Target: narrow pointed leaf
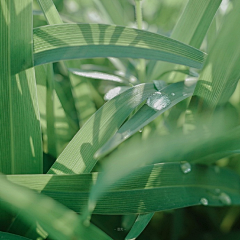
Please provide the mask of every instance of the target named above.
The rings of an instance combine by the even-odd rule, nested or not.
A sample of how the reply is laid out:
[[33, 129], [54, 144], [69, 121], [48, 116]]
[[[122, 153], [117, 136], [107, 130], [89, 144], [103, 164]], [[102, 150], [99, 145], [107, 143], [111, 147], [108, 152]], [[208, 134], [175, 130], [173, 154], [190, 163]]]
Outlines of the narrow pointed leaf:
[[106, 73], [99, 72], [93, 71], [86, 71], [79, 69], [69, 69], [69, 71], [76, 75], [88, 78], [103, 80], [111, 81], [121, 83], [129, 83], [125, 81], [123, 81], [125, 80], [117, 76], [108, 74]]
[[199, 77], [199, 81], [196, 87], [194, 94], [200, 97], [205, 101], [207, 105], [213, 109], [218, 105], [223, 104], [227, 102], [234, 91], [236, 87], [240, 77], [239, 67], [240, 63], [240, 48], [239, 44], [240, 38], [240, 34], [238, 30], [238, 27], [235, 23], [240, 21], [240, 16], [238, 10], [240, 7], [240, 1], [232, 1], [233, 6], [226, 17], [224, 22], [212, 48], [206, 61], [203, 69]]
[[63, 23], [63, 22], [52, 0], [38, 0], [38, 2], [49, 24], [50, 25], [55, 24], [59, 24]]
[[208, 206], [222, 206], [234, 204], [240, 204], [240, 180], [239, 176], [229, 169], [219, 168], [192, 164], [191, 169], [188, 173], [184, 173], [180, 163], [163, 163], [132, 169], [131, 174], [124, 176], [116, 181], [115, 175], [118, 177], [122, 172], [123, 166], [119, 167], [119, 172], [97, 173], [74, 175], [27, 175], [21, 176], [13, 175], [6, 176], [10, 181], [35, 190], [40, 191], [58, 201], [76, 212], [82, 212], [88, 201], [91, 185], [97, 181], [92, 190], [94, 194], [101, 193], [101, 197], [98, 199], [96, 207], [93, 213], [98, 214], [126, 214], [147, 213], [184, 207], [205, 204], [202, 198], [207, 199]]
[[137, 238], [142, 232], [148, 224], [152, 218], [154, 214], [155, 213], [150, 213], [146, 214], [142, 214], [138, 216], [133, 226], [128, 234], [125, 238], [125, 240], [133, 240]]
[[[121, 127], [113, 137], [111, 138], [96, 152], [95, 157], [97, 158], [101, 158], [128, 138], [152, 121], [161, 114], [175, 105], [181, 101], [189, 97], [193, 94], [195, 88], [196, 82], [188, 86], [189, 83], [187, 82], [180, 82], [172, 84], [163, 88], [148, 98], [151, 101], [147, 101], [148, 105], [147, 104], [143, 105], [133, 117], [121, 126]], [[164, 104], [166, 101], [166, 97], [169, 100], [169, 104]], [[158, 93], [158, 95], [155, 94]]]
[[16, 185], [6, 180], [6, 178], [0, 175], [0, 190], [1, 194], [0, 199], [8, 208], [13, 207], [15, 211], [19, 213], [24, 220], [30, 224], [34, 221], [37, 220], [49, 233], [54, 239], [65, 240], [79, 239], [88, 240], [90, 236], [94, 239], [112, 239], [103, 232], [93, 225], [91, 225], [87, 228], [82, 225], [80, 216], [75, 213], [52, 199], [43, 195], [38, 194], [30, 190]]
[[[0, 3], [0, 64], [1, 68], [0, 75], [0, 129], [1, 134], [0, 139], [0, 150], [1, 154], [0, 167], [1, 172], [10, 174], [23, 173], [42, 173], [42, 154], [41, 137], [39, 119], [39, 112], [37, 102], [35, 74], [33, 68], [32, 41], [32, 0], [7, 1], [1, 0]], [[20, 71], [27, 68], [30, 68], [25, 71]]]
[[0, 232], [0, 239], [7, 240], [29, 240], [31, 239], [27, 238], [13, 234], [8, 233], [4, 232]]
[[39, 27], [34, 29], [34, 59], [35, 65], [69, 59], [83, 58], [106, 57], [131, 58], [143, 58], [147, 59], [167, 61], [185, 65], [196, 68], [201, 68], [205, 58], [205, 54], [199, 50], [161, 35], [152, 33], [146, 31], [116, 26], [96, 24], [61, 24], [59, 25]]
[[64, 150], [52, 167], [49, 172], [50, 173], [62, 174], [90, 172], [96, 164], [97, 160], [93, 156], [96, 151], [115, 133], [132, 111], [148, 97], [156, 91], [153, 84], [140, 84], [128, 90], [109, 101], [94, 114], [91, 117], [79, 131]]
[[[200, 49], [201, 44], [212, 21], [218, 8], [222, 1], [223, 0], [201, 0], [197, 1], [193, 0], [190, 0], [187, 5], [179, 20], [175, 26], [171, 35], [171, 39], [172, 38]], [[173, 64], [157, 62], [154, 66], [151, 73], [149, 73], [152, 79], [156, 79], [165, 72], [174, 69], [181, 69], [180, 67]], [[181, 74], [174, 73], [176, 74], [168, 75], [163, 77], [164, 80], [169, 80], [174, 81], [179, 80], [179, 75], [184, 76]]]

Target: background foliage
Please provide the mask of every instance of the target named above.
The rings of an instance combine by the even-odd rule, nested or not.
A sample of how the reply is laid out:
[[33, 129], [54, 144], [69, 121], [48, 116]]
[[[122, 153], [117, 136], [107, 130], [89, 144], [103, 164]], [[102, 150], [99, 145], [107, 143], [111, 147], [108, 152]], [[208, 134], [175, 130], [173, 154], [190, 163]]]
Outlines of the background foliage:
[[240, 2], [236, 0], [231, 1], [211, 0], [120, 0], [32, 0], [0, 0], [0, 154], [0, 239], [140, 239], [239, 239], [240, 205], [239, 124], [239, 85], [240, 35], [238, 29]]

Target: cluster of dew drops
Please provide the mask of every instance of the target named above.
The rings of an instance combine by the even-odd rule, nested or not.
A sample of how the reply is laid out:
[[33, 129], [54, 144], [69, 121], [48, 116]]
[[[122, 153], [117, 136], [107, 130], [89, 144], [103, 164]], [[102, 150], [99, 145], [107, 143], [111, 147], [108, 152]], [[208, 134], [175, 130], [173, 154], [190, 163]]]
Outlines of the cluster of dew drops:
[[[232, 202], [230, 196], [224, 192], [217, 188], [218, 189], [214, 189], [211, 193], [214, 197], [218, 199], [223, 205], [231, 205]], [[191, 164], [187, 162], [182, 162], [180, 165], [181, 171], [185, 174], [190, 173], [192, 170]], [[204, 197], [200, 199], [200, 204], [207, 206], [209, 203], [208, 199]]]

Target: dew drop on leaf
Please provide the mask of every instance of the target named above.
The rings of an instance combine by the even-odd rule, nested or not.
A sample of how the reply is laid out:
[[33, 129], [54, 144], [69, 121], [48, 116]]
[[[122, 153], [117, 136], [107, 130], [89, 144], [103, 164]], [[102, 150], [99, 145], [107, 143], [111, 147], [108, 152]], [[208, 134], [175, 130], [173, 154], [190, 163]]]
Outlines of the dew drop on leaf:
[[201, 198], [200, 201], [201, 204], [205, 206], [208, 205], [208, 200], [205, 198]]
[[225, 193], [223, 192], [219, 195], [219, 199], [221, 202], [222, 203], [225, 205], [231, 205], [231, 198]]
[[181, 168], [182, 172], [186, 174], [187, 173], [191, 172], [191, 167], [190, 163], [186, 162], [182, 162], [181, 164]]
[[171, 93], [172, 96], [175, 96], [175, 93]]
[[159, 110], [158, 111], [163, 109], [169, 106], [171, 103], [170, 99], [165, 95], [161, 95], [163, 94], [159, 92], [156, 92], [147, 99], [147, 105], [155, 110]]

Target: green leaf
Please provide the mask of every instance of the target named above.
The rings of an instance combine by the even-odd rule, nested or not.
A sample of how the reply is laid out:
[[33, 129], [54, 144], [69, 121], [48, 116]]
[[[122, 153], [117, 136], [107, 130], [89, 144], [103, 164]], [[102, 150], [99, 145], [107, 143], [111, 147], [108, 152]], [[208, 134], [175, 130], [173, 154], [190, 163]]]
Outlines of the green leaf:
[[[40, 113], [41, 121], [41, 128], [43, 136], [43, 146], [44, 152], [50, 154], [56, 158], [63, 150], [76, 133], [79, 128], [75, 121], [72, 120], [71, 111], [70, 113], [71, 107], [63, 109], [63, 106], [67, 107], [68, 105], [62, 103], [59, 99], [66, 102], [70, 99], [66, 99], [65, 93], [57, 81], [54, 80], [51, 71], [51, 64], [48, 65], [43, 65], [35, 67], [36, 77], [37, 83], [38, 101]], [[50, 109], [50, 105], [54, 109], [52, 110]], [[50, 68], [50, 72], [48, 71]], [[50, 85], [54, 85], [54, 87]]]
[[[0, 139], [0, 150], [1, 154], [0, 167], [0, 171], [7, 174], [34, 173], [42, 173], [42, 149], [38, 107], [37, 102], [35, 74], [33, 67], [32, 40], [32, 0], [26, 0], [8, 1], [0, 0], [0, 30], [1, 34], [0, 39], [0, 64], [1, 68], [0, 75], [0, 129], [1, 134]], [[26, 68], [30, 68], [25, 71], [21, 71]]]
[[94, 114], [91, 117], [79, 131], [58, 158], [48, 173], [64, 174], [91, 172], [97, 161], [93, 156], [96, 151], [115, 133], [132, 111], [152, 94], [156, 91], [153, 84], [141, 84], [126, 91], [122, 94], [109, 101]]
[[27, 238], [20, 236], [4, 232], [0, 232], [0, 239], [9, 240], [29, 240], [31, 239]]
[[50, 26], [51, 25], [55, 24], [59, 24], [63, 23], [63, 22], [52, 0], [38, 0], [38, 2]]
[[[216, 154], [228, 150], [236, 148], [240, 149], [240, 146], [237, 140], [239, 137], [240, 129], [239, 127], [229, 131], [224, 130], [217, 132], [210, 132], [206, 135], [200, 128], [190, 135], [174, 134], [167, 136], [153, 136], [144, 141], [134, 141], [127, 144], [122, 148], [114, 152], [108, 157], [104, 161], [102, 168], [104, 173], [92, 190], [90, 197], [90, 208], [91, 210], [91, 205], [94, 206], [94, 201], [99, 198], [104, 191], [113, 186], [124, 177], [131, 176], [136, 170], [138, 168], [144, 165], [162, 162], [172, 162], [174, 161], [179, 162], [184, 161], [193, 162], [197, 162], [201, 161], [201, 158], [210, 157], [212, 153], [216, 158]], [[213, 158], [211, 162], [218, 160]], [[171, 176], [174, 176], [173, 172]]]
[[[99, 197], [93, 213], [98, 214], [125, 214], [146, 213], [179, 208], [196, 205], [220, 206], [240, 204], [240, 193], [239, 176], [229, 169], [192, 164], [189, 172], [185, 173], [183, 172], [181, 163], [162, 163], [160, 164], [150, 165], [139, 168], [133, 168], [130, 174], [126, 165], [118, 164], [108, 172], [74, 175], [12, 175], [6, 176], [9, 180], [20, 185], [39, 191], [53, 198], [76, 212], [82, 212], [88, 201], [91, 185], [97, 182], [92, 189], [92, 193], [97, 194]], [[124, 176], [123, 171], [128, 173]], [[207, 201], [203, 200], [204, 197]]]
[[39, 27], [34, 29], [34, 61], [35, 65], [62, 60], [81, 58], [106, 57], [131, 58], [141, 58], [166, 61], [185, 65], [196, 68], [201, 68], [206, 54], [194, 48], [179, 42], [163, 36], [145, 31], [123, 27], [97, 24], [61, 24], [59, 25]]
[[121, 4], [118, 0], [94, 0], [95, 5], [96, 3], [97, 9], [99, 9], [103, 16], [107, 21], [108, 23], [118, 25], [125, 26], [130, 22], [128, 18], [129, 17], [124, 10]]
[[[70, 99], [74, 101], [74, 106], [76, 109], [69, 105], [66, 99], [63, 95], [59, 95], [61, 102], [66, 113], [68, 113], [69, 108], [71, 113], [77, 110], [78, 119], [79, 121], [79, 125], [82, 126], [85, 122], [96, 110], [94, 103], [90, 96], [90, 90], [88, 85], [85, 81], [80, 79], [74, 75], [70, 71], [69, 76], [70, 84], [64, 87], [66, 93], [70, 98]], [[45, 1], [39, 0], [38, 1], [45, 15], [46, 19], [50, 25], [57, 24], [61, 24], [63, 23], [59, 14], [52, 0]], [[70, 68], [75, 66], [79, 66], [81, 63], [76, 64], [76, 62], [68, 62], [62, 64], [62, 68]]]
[[149, 213], [147, 214], [143, 214], [138, 216], [133, 226], [128, 234], [125, 238], [125, 240], [131, 240], [135, 239], [140, 235], [152, 218], [154, 214], [155, 213]]
[[[202, 42], [211, 23], [220, 4], [222, 0], [199, 0], [197, 1], [193, 0], [189, 0], [187, 5], [179, 20], [172, 31], [171, 38], [182, 42], [190, 45], [197, 48], [200, 48]], [[166, 72], [173, 69], [177, 70], [181, 69], [181, 67], [168, 63], [163, 63], [159, 62], [150, 67], [151, 71], [149, 73], [152, 79], [158, 79], [159, 76]], [[175, 73], [175, 74], [164, 76], [163, 80], [167, 80], [170, 82], [176, 81], [177, 78], [179, 80], [184, 78], [184, 75]]]
[[240, 16], [238, 10], [240, 7], [240, 1], [232, 1], [233, 6], [225, 18], [225, 20], [218, 34], [214, 44], [204, 65], [204, 67], [199, 77], [199, 81], [196, 87], [194, 94], [198, 96], [203, 99], [206, 104], [213, 110], [217, 105], [221, 105], [227, 102], [234, 91], [237, 85], [238, 81], [240, 77], [239, 67], [240, 63], [240, 48], [239, 44], [240, 38], [240, 34], [238, 30], [238, 27], [235, 23], [240, 21]]
[[54, 238], [54, 239], [65, 240], [79, 239], [88, 240], [91, 238], [96, 239], [112, 239], [92, 224], [88, 227], [83, 226], [81, 218], [74, 212], [68, 209], [47, 196], [41, 195], [29, 190], [29, 189], [18, 186], [6, 180], [5, 176], [0, 176], [0, 190], [1, 194], [0, 198], [9, 210], [13, 207], [15, 212], [19, 212], [19, 213], [24, 220], [30, 224], [32, 224], [32, 222], [37, 220], [41, 226], [49, 232], [50, 236]]
[[[141, 129], [160, 115], [181, 101], [189, 97], [193, 94], [196, 82], [191, 83], [189, 80], [184, 82], [180, 82], [172, 84], [161, 89], [148, 98], [147, 104], [143, 105], [132, 118], [122, 125], [120, 129], [116, 133], [113, 137], [112, 137], [96, 152], [95, 157], [97, 158], [101, 158], [128, 138]], [[168, 102], [169, 100], [169, 104], [165, 104], [167, 98]]]
[[102, 80], [111, 81], [119, 83], [123, 83], [128, 84], [128, 82], [121, 78], [115, 75], [113, 75], [105, 73], [94, 71], [87, 71], [79, 69], [74, 69], [70, 68], [69, 71], [75, 75], [83, 77], [95, 79]]

